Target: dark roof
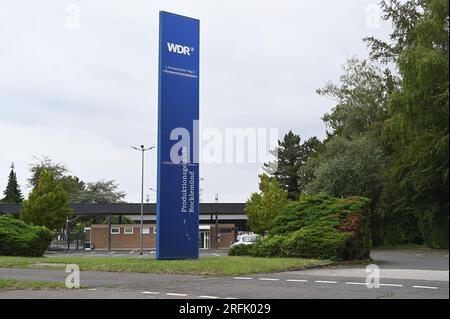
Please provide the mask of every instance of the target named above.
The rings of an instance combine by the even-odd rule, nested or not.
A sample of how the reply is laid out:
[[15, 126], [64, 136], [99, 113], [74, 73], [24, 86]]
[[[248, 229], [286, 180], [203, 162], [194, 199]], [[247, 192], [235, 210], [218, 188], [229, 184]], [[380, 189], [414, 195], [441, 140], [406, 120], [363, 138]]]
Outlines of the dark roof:
[[[102, 215], [113, 214], [117, 215], [121, 214], [128, 215], [136, 215], [140, 214], [140, 203], [118, 203], [116, 204], [71, 204], [70, 206], [73, 211], [73, 215]], [[216, 210], [220, 214], [234, 214], [238, 215], [245, 214], [244, 210], [245, 204], [243, 203], [200, 203], [200, 214], [205, 215], [215, 214]], [[8, 204], [0, 203], [0, 213], [18, 215], [20, 212], [22, 204]], [[152, 203], [144, 203], [144, 214], [156, 214], [156, 204]]]

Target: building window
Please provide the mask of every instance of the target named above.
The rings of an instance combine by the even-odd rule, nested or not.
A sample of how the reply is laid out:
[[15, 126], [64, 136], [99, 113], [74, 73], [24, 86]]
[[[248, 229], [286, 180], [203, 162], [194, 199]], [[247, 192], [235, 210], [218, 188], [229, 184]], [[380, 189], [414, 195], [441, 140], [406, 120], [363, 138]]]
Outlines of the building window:
[[112, 235], [116, 235], [120, 234], [120, 228], [118, 227], [112, 227], [111, 229], [111, 233]]
[[153, 227], [153, 234], [156, 234], [157, 232], [157, 228], [155, 227]]
[[143, 235], [147, 235], [150, 234], [150, 228], [148, 227], [144, 227], [143, 230]]
[[125, 227], [124, 230], [124, 234], [127, 235], [132, 235], [134, 232], [134, 228], [132, 227]]

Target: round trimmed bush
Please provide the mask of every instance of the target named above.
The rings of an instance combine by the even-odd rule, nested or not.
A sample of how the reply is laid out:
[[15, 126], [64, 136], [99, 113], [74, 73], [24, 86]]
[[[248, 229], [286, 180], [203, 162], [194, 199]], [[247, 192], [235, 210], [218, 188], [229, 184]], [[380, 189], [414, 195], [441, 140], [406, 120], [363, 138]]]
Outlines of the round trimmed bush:
[[52, 232], [45, 227], [30, 225], [10, 215], [0, 215], [0, 255], [9, 256], [24, 256], [37, 257], [42, 256], [51, 243], [53, 237]]

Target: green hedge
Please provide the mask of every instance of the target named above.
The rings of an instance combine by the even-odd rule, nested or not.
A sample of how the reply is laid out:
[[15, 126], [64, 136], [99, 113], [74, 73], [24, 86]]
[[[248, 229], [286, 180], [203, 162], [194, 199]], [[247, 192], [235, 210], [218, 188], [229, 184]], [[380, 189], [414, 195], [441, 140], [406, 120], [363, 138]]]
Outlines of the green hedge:
[[26, 256], [37, 257], [42, 256], [50, 244], [53, 236], [51, 231], [44, 227], [30, 225], [10, 215], [0, 215], [0, 255], [13, 256]]
[[295, 257], [340, 260], [360, 260], [369, 258], [371, 245], [370, 234], [369, 208], [370, 200], [362, 197], [339, 199], [324, 195], [309, 196], [308, 195], [282, 209], [275, 220], [275, 226], [268, 237], [255, 244], [242, 248], [231, 249], [231, 253], [237, 255], [249, 255], [261, 257]]
[[251, 252], [250, 252], [253, 245], [238, 244], [240, 245], [236, 245], [229, 248], [228, 255], [231, 256], [238, 256], [251, 255]]

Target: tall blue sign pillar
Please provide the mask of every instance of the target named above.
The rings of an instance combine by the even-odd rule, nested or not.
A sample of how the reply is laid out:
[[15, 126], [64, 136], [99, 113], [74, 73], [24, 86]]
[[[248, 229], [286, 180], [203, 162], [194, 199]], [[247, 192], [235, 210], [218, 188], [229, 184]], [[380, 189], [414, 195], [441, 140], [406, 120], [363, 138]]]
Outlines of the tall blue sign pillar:
[[194, 259], [199, 257], [199, 174], [198, 151], [199, 87], [199, 20], [194, 19], [166, 12], [160, 12], [159, 67], [158, 135], [157, 195], [157, 259]]

